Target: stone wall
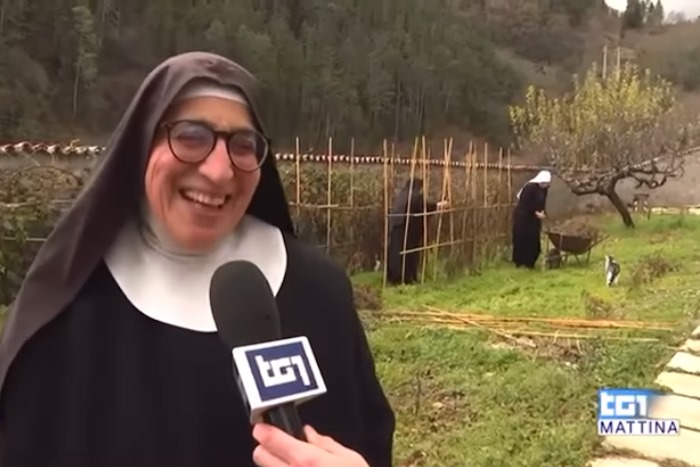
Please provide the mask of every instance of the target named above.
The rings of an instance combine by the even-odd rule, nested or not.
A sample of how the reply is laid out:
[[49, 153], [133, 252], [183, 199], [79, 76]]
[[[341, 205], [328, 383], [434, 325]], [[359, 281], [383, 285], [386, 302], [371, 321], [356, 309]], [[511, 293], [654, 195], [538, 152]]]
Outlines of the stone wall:
[[[636, 189], [632, 180], [626, 180], [620, 183], [618, 191], [624, 202], [631, 203], [635, 193], [641, 192], [650, 193], [649, 201], [652, 206], [664, 206], [673, 207], [691, 205], [700, 205], [700, 152], [688, 156], [685, 165], [685, 174], [679, 179], [670, 181], [662, 187], [655, 190], [644, 188]], [[571, 191], [559, 178], [555, 176], [550, 191], [547, 208], [551, 217], [563, 217], [576, 213], [603, 211], [611, 209], [609, 201], [604, 197], [597, 195], [576, 196]], [[26, 157], [12, 157], [0, 155], [0, 169], [15, 169], [37, 165], [55, 165], [68, 169], [88, 169], [96, 162], [96, 158], [88, 156], [62, 157], [53, 157], [47, 154], [34, 154]], [[533, 172], [523, 171], [512, 172], [514, 191], [537, 173]]]
[[[618, 186], [618, 192], [625, 203], [631, 203], [635, 193], [649, 193], [649, 205], [654, 206], [677, 207], [691, 205], [700, 205], [700, 152], [687, 156], [684, 173], [681, 178], [669, 181], [663, 186], [652, 191], [645, 187], [637, 189], [633, 180], [623, 180]], [[576, 196], [571, 191], [559, 178], [555, 177], [548, 199], [548, 210], [551, 217], [560, 217], [575, 213], [595, 212], [609, 210], [611, 206], [607, 198], [597, 195]], [[517, 182], [521, 183], [525, 182], [527, 177], [521, 176]]]

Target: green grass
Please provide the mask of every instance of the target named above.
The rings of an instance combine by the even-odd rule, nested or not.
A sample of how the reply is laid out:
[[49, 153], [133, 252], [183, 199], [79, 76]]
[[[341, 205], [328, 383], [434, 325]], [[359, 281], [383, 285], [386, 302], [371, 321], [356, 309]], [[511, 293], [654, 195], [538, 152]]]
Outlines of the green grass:
[[[673, 321], [680, 330], [655, 343], [645, 343], [591, 339], [582, 341], [539, 339], [535, 350], [512, 345], [489, 332], [474, 330], [451, 330], [415, 324], [382, 321], [381, 311], [366, 320], [380, 376], [397, 415], [396, 466], [584, 466], [595, 454], [600, 442], [595, 431], [595, 390], [601, 386], [649, 386], [674, 352], [673, 347], [684, 339], [700, 305], [700, 219], [691, 217], [658, 217], [648, 221], [640, 220], [637, 230], [628, 231], [618, 226], [618, 219], [602, 219], [610, 238], [594, 252], [590, 265], [549, 271], [518, 271], [507, 265], [493, 265], [476, 276], [468, 276], [445, 283], [389, 289], [384, 294], [384, 308], [421, 311], [423, 304], [453, 311], [484, 312], [495, 315], [555, 317], [593, 317]], [[624, 271], [619, 286], [609, 289], [604, 285], [603, 256], [607, 251], [621, 262]], [[651, 281], [640, 280], [640, 273], [652, 269], [645, 257], [653, 256], [674, 269]], [[595, 316], [590, 297], [606, 303], [606, 309], [611, 316]], [[354, 279], [359, 283], [377, 283], [377, 276], [365, 275]]]
[[[604, 219], [606, 233], [611, 237], [593, 249], [589, 265], [578, 266], [572, 257], [567, 267], [555, 270], [520, 271], [507, 265], [497, 265], [486, 268], [478, 275], [464, 277], [444, 283], [390, 288], [385, 291], [383, 299], [385, 306], [390, 309], [415, 310], [427, 305], [449, 310], [459, 310], [513, 316], [522, 315], [548, 317], [568, 316], [583, 317], [587, 316], [586, 301], [582, 297], [584, 292], [617, 308], [620, 318], [633, 319], [673, 320], [691, 316], [700, 303], [700, 290], [693, 290], [698, 283], [695, 277], [700, 270], [700, 219], [692, 217], [655, 217], [648, 221], [640, 221], [636, 230], [629, 231], [621, 227], [618, 219]], [[653, 285], [632, 283], [632, 273], [649, 255], [658, 255], [680, 269], [655, 281]], [[604, 257], [606, 253], [614, 256], [623, 267], [619, 287], [607, 288], [604, 282]], [[355, 278], [358, 283], [380, 284], [380, 277], [375, 274], [365, 274]]]

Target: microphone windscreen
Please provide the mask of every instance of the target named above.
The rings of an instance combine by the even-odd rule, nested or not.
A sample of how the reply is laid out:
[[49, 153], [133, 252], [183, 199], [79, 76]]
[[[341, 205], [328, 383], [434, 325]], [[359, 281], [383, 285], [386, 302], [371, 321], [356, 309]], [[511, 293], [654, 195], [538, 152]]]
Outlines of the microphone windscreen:
[[220, 338], [230, 350], [236, 347], [280, 339], [281, 329], [275, 298], [266, 278], [256, 265], [248, 261], [239, 260], [223, 264], [214, 272], [210, 285], [210, 303], [213, 316]]

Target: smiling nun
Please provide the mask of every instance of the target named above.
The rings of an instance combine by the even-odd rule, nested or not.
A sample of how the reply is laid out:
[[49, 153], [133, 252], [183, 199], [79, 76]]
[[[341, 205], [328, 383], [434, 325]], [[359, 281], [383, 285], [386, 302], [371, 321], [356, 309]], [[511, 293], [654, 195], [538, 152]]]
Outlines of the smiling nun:
[[376, 376], [372, 355], [355, 308], [349, 277], [318, 250], [296, 238], [279, 174], [256, 105], [255, 78], [237, 64], [210, 53], [192, 52], [170, 58], [152, 71], [142, 84], [113, 135], [90, 183], [55, 227], [32, 264], [6, 322], [0, 343], [0, 467], [118, 466], [123, 467], [243, 467], [253, 465], [251, 427], [232, 374], [232, 357], [217, 335], [209, 303], [209, 283], [216, 267], [233, 260], [250, 260], [260, 268], [276, 296], [284, 336], [305, 335], [310, 339], [329, 392], [299, 407], [301, 420], [363, 456], [372, 467], [391, 466], [394, 416]]

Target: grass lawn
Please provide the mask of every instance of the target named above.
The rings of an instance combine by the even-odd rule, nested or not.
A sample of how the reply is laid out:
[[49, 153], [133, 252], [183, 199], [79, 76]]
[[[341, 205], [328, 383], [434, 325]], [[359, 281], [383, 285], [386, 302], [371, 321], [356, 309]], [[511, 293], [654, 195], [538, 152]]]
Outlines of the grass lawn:
[[[640, 219], [636, 230], [626, 231], [616, 217], [597, 219], [610, 237], [594, 250], [589, 266], [570, 265], [558, 270], [520, 271], [506, 265], [494, 265], [477, 274], [445, 283], [387, 289], [383, 294], [384, 311], [364, 314], [378, 369], [397, 416], [396, 459], [397, 466], [533, 466], [583, 466], [595, 455], [599, 442], [595, 429], [595, 390], [601, 386], [649, 386], [674, 352], [673, 348], [684, 341], [696, 320], [700, 304], [700, 217], [660, 216], [647, 221]], [[675, 330], [643, 334], [661, 337], [657, 342], [635, 342], [626, 340], [530, 338], [535, 348], [515, 344], [481, 328], [453, 330], [439, 325], [387, 321], [390, 310], [425, 311], [424, 304], [447, 311], [500, 316], [671, 321]], [[611, 254], [623, 265], [619, 286], [607, 289], [604, 282], [603, 254]], [[379, 278], [371, 274], [355, 278], [357, 283], [377, 283]], [[628, 336], [643, 332], [628, 330], [615, 333]]]

